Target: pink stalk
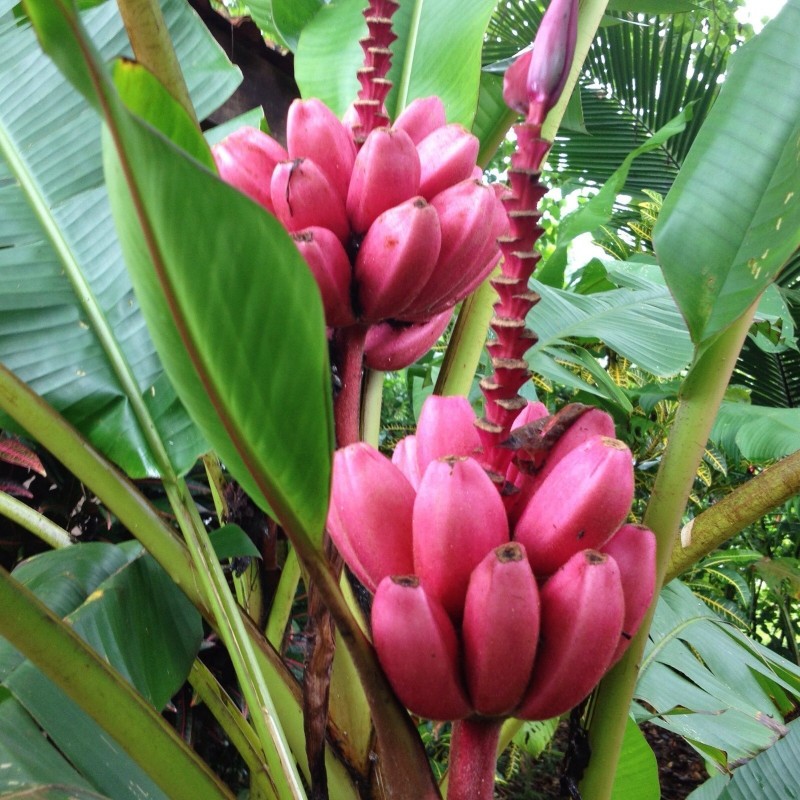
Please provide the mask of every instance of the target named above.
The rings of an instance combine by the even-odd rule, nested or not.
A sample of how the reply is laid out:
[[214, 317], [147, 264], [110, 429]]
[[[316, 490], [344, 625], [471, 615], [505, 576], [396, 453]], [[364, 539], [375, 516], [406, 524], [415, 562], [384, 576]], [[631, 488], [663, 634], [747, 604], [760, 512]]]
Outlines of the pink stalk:
[[357, 324], [352, 326], [335, 330], [332, 346], [332, 361], [338, 366], [341, 387], [334, 401], [334, 420], [336, 433], [337, 447], [342, 447], [360, 440], [360, 411], [364, 348], [368, 327]]
[[488, 719], [478, 718], [458, 721], [453, 723], [452, 732], [447, 800], [493, 800], [494, 777], [500, 732], [503, 724], [503, 718]]

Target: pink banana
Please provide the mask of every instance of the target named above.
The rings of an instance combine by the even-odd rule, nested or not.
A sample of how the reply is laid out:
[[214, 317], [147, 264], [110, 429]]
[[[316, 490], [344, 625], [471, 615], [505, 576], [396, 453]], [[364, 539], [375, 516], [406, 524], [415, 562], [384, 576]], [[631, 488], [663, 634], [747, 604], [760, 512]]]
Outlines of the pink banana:
[[285, 161], [277, 165], [272, 175], [271, 186], [271, 196], [276, 215], [288, 231], [292, 232], [315, 226], [328, 228], [343, 242], [348, 239], [350, 231], [343, 201], [325, 174], [315, 162], [309, 159], [298, 159], [294, 161]]
[[346, 203], [347, 213], [354, 231], [358, 234], [364, 234], [379, 215], [385, 211], [418, 195], [419, 191], [420, 165], [416, 147], [405, 131], [377, 128], [369, 134], [355, 160]]
[[270, 191], [271, 176], [277, 164], [287, 158], [286, 150], [276, 141], [256, 128], [246, 126], [236, 130], [220, 142], [212, 147], [213, 156], [221, 178], [273, 213], [274, 209]]
[[429, 278], [437, 262], [441, 244], [439, 218], [435, 210], [420, 196], [384, 211], [371, 225], [358, 251], [354, 271], [362, 320], [372, 323], [397, 316]]
[[594, 436], [564, 456], [553, 469], [524, 508], [515, 527], [514, 538], [525, 546], [534, 571], [539, 577], [551, 574], [577, 552], [587, 548], [600, 548], [625, 521], [633, 500], [633, 470], [631, 453], [621, 441], [601, 436]]
[[642, 525], [627, 524], [622, 526], [603, 547], [601, 552], [613, 558], [619, 567], [625, 602], [625, 610], [622, 633], [611, 662], [616, 663], [628, 647], [633, 636], [637, 631], [650, 605], [655, 591], [656, 575], [656, 542], [654, 533]]
[[418, 422], [416, 434], [416, 449], [419, 469], [421, 476], [432, 461], [449, 456], [470, 456], [475, 454], [481, 444], [475, 427], [475, 414], [467, 398], [459, 396], [447, 396], [430, 395], [423, 403]]
[[324, 173], [340, 196], [345, 201], [356, 155], [356, 151], [351, 132], [324, 103], [317, 99], [312, 98], [307, 100], [295, 100], [290, 106], [287, 119], [287, 147], [290, 159], [308, 158], [314, 161]]
[[419, 576], [428, 595], [437, 599], [454, 620], [460, 619], [470, 575], [489, 550], [508, 542], [508, 522], [499, 493], [479, 463], [473, 459], [461, 457], [431, 461], [422, 477], [413, 508], [413, 543], [414, 573]]
[[319, 287], [325, 312], [326, 323], [333, 327], [351, 325], [355, 323], [355, 317], [352, 309], [350, 292], [352, 272], [350, 263], [341, 241], [327, 228], [314, 227], [292, 234], [295, 244], [307, 263]]
[[416, 576], [385, 578], [378, 587], [374, 600], [371, 615], [373, 639], [380, 663], [398, 697], [411, 712], [427, 718], [437, 720], [453, 720], [463, 718], [471, 712], [461, 678], [458, 639], [452, 623], [439, 603], [427, 595]]
[[451, 124], [436, 129], [417, 144], [421, 167], [420, 194], [429, 200], [450, 186], [470, 178], [475, 167], [479, 149], [479, 140], [462, 126], [457, 124]]
[[472, 572], [465, 599], [462, 632], [466, 678], [471, 703], [478, 713], [489, 716], [508, 714], [518, 705], [530, 680], [539, 636], [539, 591], [523, 548], [512, 542], [497, 548], [488, 554]]
[[382, 579], [388, 575], [407, 574], [413, 572], [412, 516], [415, 492], [397, 467], [375, 449], [365, 443], [356, 443], [336, 451], [334, 458], [331, 497], [327, 525], [331, 538], [359, 580], [373, 593]]
[[408, 134], [415, 145], [419, 144], [425, 137], [446, 124], [445, 110], [442, 100], [437, 96], [414, 99], [399, 115], [392, 126], [396, 130], [403, 130]]
[[370, 369], [383, 371], [398, 370], [410, 365], [426, 354], [437, 341], [445, 330], [453, 314], [452, 307], [420, 323], [405, 323], [391, 320], [370, 326], [365, 346], [365, 363]]
[[576, 554], [545, 583], [540, 593], [541, 607], [540, 640], [531, 682], [521, 703], [513, 715], [521, 719], [538, 720], [548, 719], [566, 712], [585, 698], [607, 670], [618, 643], [624, 617], [624, 599], [619, 570], [614, 560], [593, 550], [584, 550]]

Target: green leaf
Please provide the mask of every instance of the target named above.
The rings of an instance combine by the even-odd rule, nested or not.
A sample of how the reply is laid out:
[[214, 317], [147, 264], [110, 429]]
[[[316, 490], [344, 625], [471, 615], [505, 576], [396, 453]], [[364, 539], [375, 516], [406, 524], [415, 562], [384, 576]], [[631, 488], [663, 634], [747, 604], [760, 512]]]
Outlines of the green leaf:
[[[635, 700], [644, 702], [659, 715], [657, 724], [685, 737], [693, 745], [722, 762], [721, 766], [752, 757], [773, 744], [784, 729], [781, 723], [780, 696], [800, 697], [800, 668], [753, 641], [710, 611], [680, 581], [674, 581], [662, 590], [635, 692]], [[651, 718], [653, 713], [635, 704], [635, 716], [638, 721]]]
[[547, 375], [551, 370], [547, 361], [562, 356], [569, 341], [583, 338], [600, 339], [610, 348], [646, 371], [665, 377], [676, 373], [688, 363], [691, 353], [688, 337], [679, 314], [666, 288], [638, 278], [627, 287], [584, 296], [552, 288], [534, 281], [532, 285], [542, 299], [530, 312], [528, 324], [539, 336], [539, 341], [529, 353], [529, 363], [534, 371]]
[[[184, 682], [203, 636], [200, 616], [180, 590], [150, 557], [141, 555], [141, 549], [89, 544], [53, 551], [35, 557], [18, 568], [30, 588], [43, 587], [45, 595], [62, 603], [76, 591], [78, 577], [83, 576], [81, 593], [88, 592], [80, 606], [66, 617], [71, 627], [144, 696], [156, 709], [161, 709]], [[141, 797], [140, 791], [156, 798], [165, 796], [135, 762], [88, 716], [29, 661], [21, 662], [3, 682], [56, 746], [95, 789], [111, 797]], [[92, 564], [99, 555], [107, 570], [121, 560], [121, 567], [91, 589], [100, 573]]]
[[77, 789], [88, 790], [92, 788], [58, 751], [49, 743], [31, 717], [6, 689], [0, 687], [0, 763], [3, 767], [0, 771], [0, 795], [8, 797], [10, 793], [25, 790], [25, 797], [31, 797], [30, 789], [45, 784], [59, 784]]
[[[317, 285], [290, 237], [275, 218], [206, 169], [125, 109], [72, 12], [59, 3], [30, 2], [48, 23], [39, 34], [57, 63], [70, 61], [77, 46], [66, 39], [78, 36], [106, 115], [105, 172], [114, 215], [139, 302], [168, 374], [194, 419], [233, 474], [257, 504], [273, 511], [308, 558], [320, 542], [327, 511], [331, 453], [333, 446], [330, 376], [321, 302]], [[174, 100], [158, 111], [161, 125], [168, 114], [183, 115], [183, 109]], [[193, 221], [190, 227], [175, 224], [175, 218]], [[62, 30], [49, 19], [61, 20]], [[60, 35], [49, 39], [50, 28]]]
[[[98, 447], [134, 478], [158, 474], [160, 470], [150, 437], [158, 436], [176, 472], [185, 471], [206, 447], [165, 377], [135, 301], [125, 269], [102, 182], [99, 128], [95, 115], [40, 51], [30, 26], [2, 22], [0, 28], [0, 246], [0, 304], [0, 359], [72, 422]], [[186, 77], [201, 116], [208, 113], [226, 98], [239, 78], [203, 25], [183, 2], [168, 0], [163, 5], [168, 25], [175, 34]], [[129, 48], [117, 10], [110, 2], [84, 15], [85, 22], [97, 37], [104, 59]]]
[[694, 343], [703, 344], [729, 326], [763, 291], [796, 248], [800, 235], [800, 204], [796, 195], [800, 177], [800, 52], [795, 44], [800, 34], [800, 0], [790, 0], [781, 12], [760, 34], [735, 53], [720, 95], [694, 144], [675, 183], [666, 199], [654, 233], [655, 248], [671, 289], [687, 321]]
[[[393, 58], [389, 76], [394, 85], [386, 101], [390, 118], [394, 118], [413, 98], [440, 95], [446, 108], [448, 121], [461, 123], [469, 129], [472, 125], [479, 91], [482, 39], [495, 4], [494, 0], [440, 0], [437, 4], [417, 0], [402, 4], [393, 19], [397, 40], [392, 44]], [[335, 0], [323, 7], [302, 31], [295, 59], [295, 76], [304, 97], [318, 96], [340, 116], [355, 99], [358, 89], [356, 71], [363, 63], [363, 53], [357, 41], [366, 34], [362, 0]]]
[[261, 558], [261, 554], [250, 538], [242, 528], [235, 524], [227, 524], [209, 534], [215, 553], [220, 560], [243, 557]]
[[296, 50], [300, 34], [305, 26], [309, 23], [324, 4], [323, 0], [272, 0], [272, 11], [275, 24], [283, 39], [292, 50]]
[[[57, 555], [45, 555], [26, 560], [16, 567], [13, 574], [15, 579], [32, 591], [48, 608], [62, 618], [74, 612], [98, 586], [128, 562], [128, 557], [122, 549], [109, 544], [94, 542], [59, 550]], [[4, 639], [0, 639], [0, 682], [23, 660], [22, 655], [8, 644]]]
[[598, 193], [578, 209], [565, 217], [558, 226], [558, 235], [556, 248], [537, 273], [537, 278], [547, 284], [558, 287], [563, 286], [569, 245], [581, 234], [595, 231], [610, 221], [614, 212], [614, 206], [618, 196], [624, 188], [631, 165], [637, 157], [659, 147], [670, 138], [682, 132], [692, 115], [692, 106], [687, 106], [684, 110], [626, 156], [620, 165]]
[[619, 765], [615, 774], [612, 790], [611, 800], [628, 800], [632, 798], [639, 800], [659, 800], [661, 796], [659, 780], [658, 765], [653, 751], [635, 721], [629, 717], [627, 723], [621, 749]]
[[770, 748], [751, 761], [736, 770], [731, 780], [719, 796], [719, 800], [783, 800], [800, 797], [800, 777], [796, 768], [800, 760], [800, 721], [794, 720], [789, 726], [789, 733]]
[[721, 406], [710, 435], [712, 440], [717, 442], [729, 452], [734, 453], [738, 452], [746, 459], [754, 461], [770, 461], [779, 459], [800, 449], [800, 408], [777, 408], [739, 403], [724, 402]]
[[691, 11], [698, 8], [698, 4], [689, 0], [610, 0], [608, 6], [608, 10], [612, 11], [627, 12], [637, 12], [653, 14], [670, 14]]

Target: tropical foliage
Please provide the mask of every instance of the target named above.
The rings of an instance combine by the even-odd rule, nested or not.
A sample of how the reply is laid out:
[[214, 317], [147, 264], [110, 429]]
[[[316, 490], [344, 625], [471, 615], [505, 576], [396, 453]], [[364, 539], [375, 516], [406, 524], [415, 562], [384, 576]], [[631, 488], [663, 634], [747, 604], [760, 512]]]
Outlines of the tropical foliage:
[[[446, 734], [409, 715], [394, 695], [370, 643], [364, 589], [332, 571], [324, 537], [341, 376], [332, 376], [320, 292], [292, 240], [278, 220], [218, 178], [209, 144], [222, 134], [197, 125], [232, 94], [240, 77], [184, 0], [162, 0], [167, 38], [157, 39], [137, 14], [105, 2], [0, 0], [0, 424], [0, 513], [5, 519], [0, 586], [0, 795], [28, 791], [85, 797], [229, 797], [242, 789], [263, 798], [440, 797], [446, 783]], [[556, 138], [548, 173], [564, 194], [578, 185], [583, 193], [574, 212], [554, 208], [544, 263], [531, 287], [542, 297], [527, 319], [539, 339], [526, 358], [536, 378], [524, 390], [556, 408], [575, 399], [607, 408], [636, 457], [637, 514], [657, 535], [659, 597], [626, 655], [580, 712], [592, 757], [568, 774], [585, 799], [659, 796], [655, 766], [629, 713], [684, 736], [718, 773], [693, 798], [784, 797], [797, 790], [784, 763], [797, 759], [797, 723], [784, 724], [800, 699], [797, 643], [798, 556], [792, 512], [774, 512], [799, 489], [796, 322], [800, 166], [800, 2], [793, 0], [757, 37], [737, 30], [728, 5], [663, 0], [609, 3], [582, 3], [572, 100], [555, 108], [547, 122]], [[387, 108], [393, 119], [415, 98], [439, 94], [451, 121], [468, 126], [480, 140], [480, 163], [487, 164], [517, 116], [502, 103], [502, 70], [531, 39], [542, 15], [535, 2], [400, 2]], [[358, 90], [363, 0], [251, 0], [247, 7], [266, 35], [292, 52], [299, 90], [344, 115]], [[471, 296], [436, 349], [387, 381], [383, 425], [379, 422], [383, 374], [366, 375], [363, 435], [387, 449], [412, 426], [427, 393], [463, 394], [478, 403], [476, 378], [490, 372], [483, 349], [492, 298], [487, 285]], [[203, 733], [237, 752], [234, 767], [189, 731], [184, 709], [187, 690], [210, 712]], [[500, 741], [540, 754], [556, 723], [524, 728], [509, 720]], [[579, 264], [570, 245], [581, 234], [592, 234], [610, 256]], [[309, 639], [329, 643], [330, 664], [314, 665]], [[716, 548], [761, 517], [726, 551]], [[174, 47], [185, 81], [167, 65]], [[675, 538], [696, 512], [682, 548]], [[504, 179], [503, 158], [493, 163], [492, 177]]]

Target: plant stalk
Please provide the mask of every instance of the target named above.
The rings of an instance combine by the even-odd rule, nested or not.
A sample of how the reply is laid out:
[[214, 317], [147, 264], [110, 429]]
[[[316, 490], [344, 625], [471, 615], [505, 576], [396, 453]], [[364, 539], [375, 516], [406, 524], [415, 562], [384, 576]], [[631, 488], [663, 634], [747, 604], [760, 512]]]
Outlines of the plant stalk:
[[498, 744], [504, 719], [467, 719], [453, 722], [450, 750], [450, 764], [448, 772], [447, 800], [492, 800]]
[[672, 580], [737, 533], [800, 492], [800, 450], [769, 467], [708, 508], [684, 526], [684, 532], [692, 538], [686, 547], [677, 540], [671, 552], [664, 582]]
[[54, 549], [59, 549], [71, 545], [72, 541], [67, 531], [60, 527], [32, 508], [28, 506], [6, 492], [0, 491], [0, 514], [33, 534]]
[[118, 0], [119, 10], [137, 61], [150, 71], [182, 106], [198, 129], [200, 127], [179, 62], [170, 38], [168, 28], [161, 9], [158, 0]]
[[650, 626], [689, 494], [715, 418], [757, 306], [757, 300], [736, 322], [716, 338], [696, 359], [683, 385], [676, 415], [643, 522], [655, 533], [657, 541], [656, 588], [649, 611], [622, 659], [605, 677], [596, 691], [592, 716], [588, 729], [591, 758], [580, 785], [582, 800], [609, 800], [631, 703]]

